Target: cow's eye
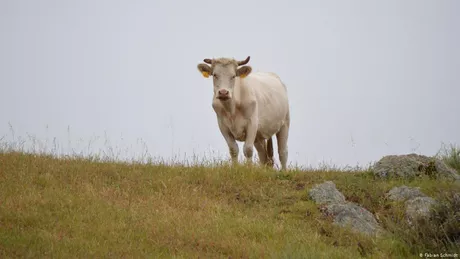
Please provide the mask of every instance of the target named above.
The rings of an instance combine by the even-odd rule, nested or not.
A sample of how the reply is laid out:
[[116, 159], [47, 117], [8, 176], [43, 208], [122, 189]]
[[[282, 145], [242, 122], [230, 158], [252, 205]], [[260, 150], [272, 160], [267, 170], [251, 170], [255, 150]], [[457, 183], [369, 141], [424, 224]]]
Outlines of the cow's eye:
[[217, 79], [219, 77], [215, 74], [213, 74], [213, 77]]
[[236, 77], [236, 75], [234, 75], [230, 78], [233, 79], [237, 78]]

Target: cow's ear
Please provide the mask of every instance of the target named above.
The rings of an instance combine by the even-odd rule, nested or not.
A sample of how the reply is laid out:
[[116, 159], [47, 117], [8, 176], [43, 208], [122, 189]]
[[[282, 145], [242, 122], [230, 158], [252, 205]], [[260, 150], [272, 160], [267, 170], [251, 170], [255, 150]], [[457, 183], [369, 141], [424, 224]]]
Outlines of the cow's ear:
[[206, 64], [202, 63], [201, 63], [197, 65], [197, 67], [199, 71], [203, 76], [203, 77], [208, 78], [209, 76], [212, 72], [212, 71], [211, 67]]
[[247, 76], [251, 73], [252, 69], [251, 66], [244, 66], [240, 67], [237, 71], [237, 76], [240, 76], [238, 77], [243, 78]]

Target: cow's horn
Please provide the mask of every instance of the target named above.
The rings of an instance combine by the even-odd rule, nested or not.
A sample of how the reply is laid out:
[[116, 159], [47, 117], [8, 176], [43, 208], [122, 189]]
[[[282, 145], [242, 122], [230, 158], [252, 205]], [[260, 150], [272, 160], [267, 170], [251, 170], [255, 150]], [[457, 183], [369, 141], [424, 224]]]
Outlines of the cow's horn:
[[250, 59], [250, 56], [248, 56], [245, 60], [241, 61], [239, 61], [237, 62], [238, 66], [244, 65], [248, 63]]
[[204, 62], [208, 64], [212, 64], [212, 60], [207, 58], [203, 60]]

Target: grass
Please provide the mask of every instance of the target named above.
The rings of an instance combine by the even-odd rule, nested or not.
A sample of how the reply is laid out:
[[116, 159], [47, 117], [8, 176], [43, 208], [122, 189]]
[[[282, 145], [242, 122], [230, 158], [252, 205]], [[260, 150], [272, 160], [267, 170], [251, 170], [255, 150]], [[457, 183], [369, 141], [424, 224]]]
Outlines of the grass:
[[442, 160], [451, 167], [455, 169], [460, 173], [460, 148], [459, 148], [454, 145], [448, 145], [450, 146], [443, 145], [443, 146], [440, 150], [436, 156]]
[[[169, 165], [161, 162], [141, 163], [119, 162], [96, 157], [60, 156], [28, 153], [4, 143], [0, 151], [0, 257], [116, 258], [120, 257], [177, 258], [356, 258], [364, 257], [381, 258], [419, 258], [418, 253], [454, 252], [457, 248], [452, 240], [458, 233], [458, 224], [455, 220], [460, 204], [445, 202], [436, 220], [441, 227], [426, 224], [412, 230], [404, 224], [402, 205], [385, 200], [385, 193], [393, 187], [402, 185], [419, 186], [424, 193], [448, 202], [460, 189], [458, 184], [446, 181], [435, 181], [425, 178], [408, 181], [375, 179], [369, 169], [344, 170], [336, 169], [295, 169], [285, 173], [274, 170], [244, 165], [233, 167], [223, 164], [212, 167], [208, 165]], [[331, 179], [348, 200], [358, 203], [376, 215], [379, 222], [389, 231], [381, 237], [368, 237], [333, 225], [331, 220], [322, 216], [317, 205], [307, 198], [309, 187]]]

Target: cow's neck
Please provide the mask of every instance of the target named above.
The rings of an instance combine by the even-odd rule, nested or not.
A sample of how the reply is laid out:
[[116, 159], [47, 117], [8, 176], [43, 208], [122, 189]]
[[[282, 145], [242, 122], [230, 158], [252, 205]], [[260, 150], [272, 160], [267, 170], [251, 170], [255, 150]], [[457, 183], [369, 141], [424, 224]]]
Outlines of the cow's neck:
[[230, 99], [230, 100], [223, 102], [222, 101], [222, 106], [225, 112], [230, 115], [234, 115], [236, 111], [236, 103], [234, 99]]

